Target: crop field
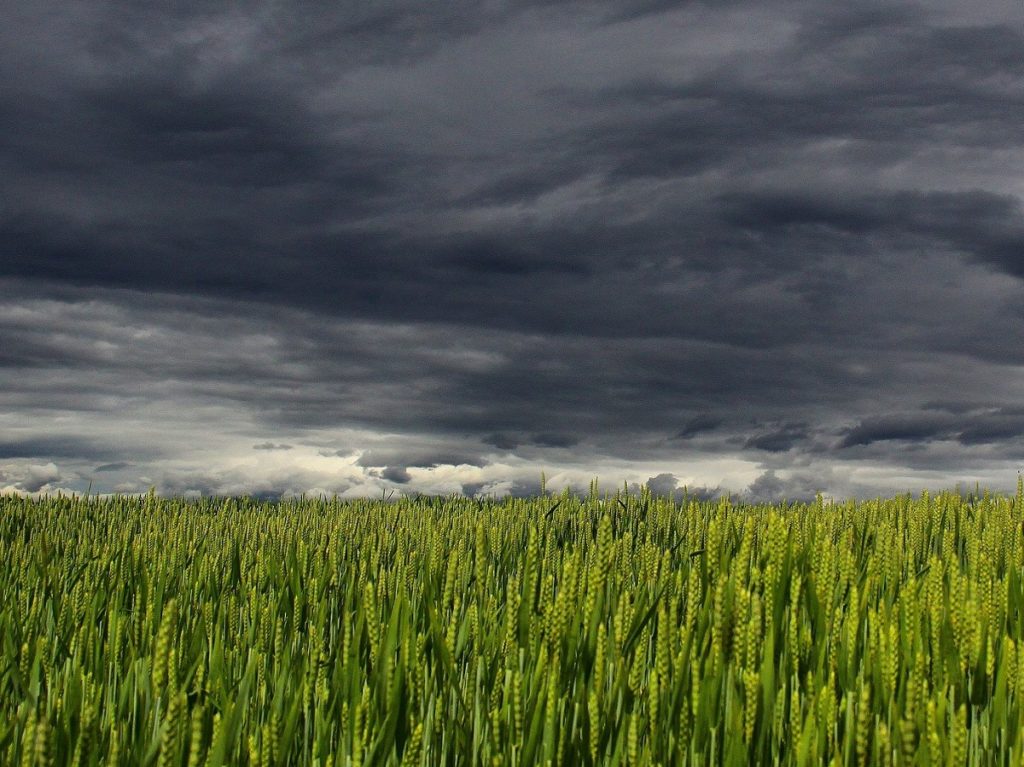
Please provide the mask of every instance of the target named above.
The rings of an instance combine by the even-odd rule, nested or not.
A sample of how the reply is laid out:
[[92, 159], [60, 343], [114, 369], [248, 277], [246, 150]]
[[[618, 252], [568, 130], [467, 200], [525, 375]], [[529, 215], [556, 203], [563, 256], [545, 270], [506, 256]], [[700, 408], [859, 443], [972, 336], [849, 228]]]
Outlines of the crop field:
[[751, 763], [799, 765], [1018, 765], [1024, 757], [1024, 513], [1021, 496], [937, 494], [858, 502], [763, 505], [599, 493], [595, 485], [587, 498], [569, 494], [523, 499], [412, 498], [381, 501], [113, 498], [0, 499], [0, 762], [7, 765], [320, 765], [741, 765]]

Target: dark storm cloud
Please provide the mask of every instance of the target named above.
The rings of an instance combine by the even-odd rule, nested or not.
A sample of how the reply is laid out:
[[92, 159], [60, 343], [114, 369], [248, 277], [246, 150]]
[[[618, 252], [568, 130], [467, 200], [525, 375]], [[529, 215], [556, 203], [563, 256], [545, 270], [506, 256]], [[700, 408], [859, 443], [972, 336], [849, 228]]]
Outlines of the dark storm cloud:
[[713, 415], [702, 413], [687, 420], [682, 429], [677, 432], [676, 437], [682, 439], [687, 439], [702, 433], [712, 431], [722, 425], [723, 419]]
[[942, 401], [932, 401], [926, 402], [921, 405], [921, 409], [927, 411], [938, 411], [958, 415], [962, 415], [974, 411], [984, 410], [986, 406], [982, 403], [965, 401], [951, 400], [944, 400]]
[[667, 78], [645, 78], [610, 87], [592, 89], [588, 98], [580, 97], [580, 107], [623, 105], [619, 117], [594, 128], [586, 147], [608, 161], [615, 174], [628, 177], [690, 175], [739, 158], [763, 164], [763, 153], [820, 139], [840, 139], [875, 142], [874, 156], [880, 159], [890, 152], [908, 156], [930, 142], [994, 148], [1020, 145], [1010, 123], [1024, 115], [1024, 102], [1014, 84], [1024, 71], [1019, 54], [1024, 35], [1017, 24], [951, 27], [929, 27], [919, 10], [892, 4], [890, 12], [849, 7], [808, 12], [801, 20], [799, 31], [789, 44], [751, 59], [733, 58], [711, 72], [671, 84]]
[[745, 447], [771, 452], [783, 452], [788, 451], [808, 436], [807, 426], [803, 424], [786, 424], [778, 428], [762, 432], [748, 438], [744, 444]]
[[869, 238], [896, 248], [909, 248], [916, 246], [949, 248], [1018, 276], [1024, 276], [1024, 210], [1016, 197], [975, 190], [967, 192], [900, 192], [826, 199], [794, 193], [776, 195], [754, 194], [734, 194], [724, 198], [727, 219], [741, 229], [756, 232], [763, 236], [784, 237], [795, 231], [813, 231], [818, 237]]
[[496, 433], [485, 436], [481, 440], [484, 444], [492, 446], [503, 451], [512, 451], [521, 446], [531, 446], [545, 448], [570, 448], [579, 444], [580, 440], [577, 436], [568, 433], [550, 432], [542, 432], [527, 436], [517, 436], [501, 433]]
[[878, 416], [865, 419], [846, 431], [838, 446], [844, 448], [869, 445], [884, 441], [929, 442], [939, 440], [955, 440], [964, 445], [980, 445], [1004, 442], [1024, 436], [1024, 409], [1018, 406], [984, 408], [955, 406], [951, 409], [930, 407], [915, 413]]
[[996, 443], [1018, 438], [1024, 435], [1024, 414], [1019, 413], [1011, 415], [997, 415], [982, 419], [957, 434], [957, 439], [963, 444], [968, 445]]
[[77, 458], [93, 460], [119, 455], [120, 451], [116, 444], [108, 444], [98, 440], [77, 438], [57, 437], [39, 437], [18, 440], [0, 439], [0, 459], [23, 458], [30, 459], [47, 459]]
[[514, 449], [518, 446], [519, 442], [516, 438], [506, 434], [492, 434], [482, 438], [483, 443], [489, 445], [503, 451], [509, 451]]
[[[996, 26], [961, 35], [922, 27], [911, 11], [807, 17], [794, 41], [767, 58], [776, 79], [753, 81], [740, 57], [682, 86], [632, 80], [581, 106], [578, 126], [570, 123], [540, 146], [533, 179], [503, 180], [522, 153], [513, 144], [503, 149], [506, 163], [493, 166], [424, 142], [400, 141], [392, 133], [411, 129], [405, 105], [358, 92], [360, 106], [311, 104], [288, 76], [305, 63], [309, 87], [323, 87], [323, 72], [287, 42], [289, 33], [304, 41], [313, 28], [327, 58], [352, 34], [383, 45], [401, 28], [404, 38], [441, 43], [499, 28], [523, 8], [496, 14], [472, 3], [458, 25], [446, 14], [400, 5], [356, 22], [333, 12], [317, 26], [284, 24], [285, 42], [267, 39], [258, 17], [249, 44], [269, 46], [270, 58], [251, 69], [233, 67], [195, 83], [202, 55], [245, 55], [244, 42], [218, 38], [217, 15], [157, 16], [171, 52], [165, 67], [129, 32], [149, 14], [129, 15], [114, 36], [131, 41], [112, 50], [143, 63], [140, 76], [125, 78], [104, 70], [103, 48], [97, 48], [98, 82], [79, 83], [69, 76], [67, 95], [49, 95], [50, 104], [14, 108], [16, 134], [27, 134], [46, 109], [67, 110], [65, 132], [21, 145], [12, 169], [63, 153], [75, 156], [58, 197], [37, 182], [0, 222], [5, 274], [186, 291], [291, 303], [354, 316], [420, 321], [442, 317], [456, 322], [593, 335], [700, 335], [748, 343], [757, 335], [775, 344], [803, 318], [762, 320], [773, 305], [737, 307], [749, 320], [716, 321], [714, 310], [683, 319], [670, 310], [677, 297], [654, 290], [659, 280], [685, 284], [688, 265], [672, 262], [676, 252], [703, 270], [728, 266], [759, 280], [783, 267], [804, 269], [797, 252], [807, 235], [778, 233], [792, 217], [865, 238], [875, 226], [977, 244], [975, 255], [1012, 269], [1016, 236], [1008, 203], [939, 206], [935, 219], [879, 201], [875, 211], [816, 210], [790, 195], [773, 199], [740, 191], [716, 192], [722, 203], [686, 192], [671, 211], [654, 208], [640, 218], [622, 215], [613, 201], [625, 167], [637, 166], [629, 175], [690, 176], [687, 151], [701, 167], [725, 167], [758, 145], [764, 157], [798, 148], [815, 137], [847, 137], [853, 115], [873, 128], [904, 124], [896, 102], [864, 114], [860, 100], [894, 91], [900, 94], [940, 81], [934, 71], [948, 49], [953, 62], [942, 70], [946, 89], [923, 88], [930, 98], [959, 108], [939, 121], [963, 120], [960, 98], [993, 74], [992, 53], [1014, 71], [1011, 30]], [[602, 170], [613, 175], [596, 186], [597, 202], [579, 216], [438, 227], [452, 195], [474, 210], [495, 199], [487, 190], [505, 186], [505, 204], [539, 205], [538, 196]], [[821, 42], [843, 40], [830, 66], [859, 65], [859, 75], [826, 89], [802, 72], [806, 59], [821, 56]], [[885, 46], [885, 53], [915, 65], [899, 78], [858, 54], [858, 44], [877, 46], [895, 29], [904, 47]], [[418, 74], [417, 63], [401, 58], [386, 69], [393, 85]], [[176, 36], [212, 25], [209, 51], [190, 47]], [[945, 231], [949, 212], [984, 220], [960, 233]], [[525, 93], [537, 109], [550, 110], [550, 95]], [[432, 203], [409, 193], [416, 186], [434, 191]], [[584, 299], [569, 305], [559, 299], [569, 288]], [[718, 275], [707, 288], [735, 289]], [[445, 180], [447, 173], [465, 179], [462, 189]], [[760, 261], [758, 251], [772, 255], [770, 266]], [[389, 141], [373, 140], [375, 125]], [[220, 49], [236, 42], [243, 53]], [[342, 58], [340, 74], [355, 65]], [[747, 232], [766, 241], [752, 246]], [[933, 210], [926, 195], [918, 207]], [[534, 300], [508, 301], [519, 293]]]
[[937, 438], [948, 431], [950, 419], [925, 414], [884, 416], [866, 419], [846, 432], [839, 445], [842, 448], [852, 447], [860, 445], [869, 445], [876, 442], [897, 440], [906, 441], [929, 441]]
[[573, 435], [558, 433], [546, 432], [533, 435], [530, 439], [531, 444], [543, 447], [568, 448], [578, 444], [579, 439]]
[[[502, 471], [514, 494], [532, 488], [517, 460], [583, 468], [593, 461], [735, 460], [757, 468], [731, 484], [755, 497], [811, 493], [813, 471], [801, 462], [909, 462], [918, 470], [1017, 458], [1024, 427], [1011, 372], [1024, 362], [1024, 219], [1019, 178], [1024, 110], [1024, 14], [1016, 4], [857, 2], [826, 8], [811, 2], [541, 2], [424, 4], [396, 0], [377, 4], [148, 5], [100, 2], [24, 6], [0, 30], [0, 167], [9, 193], [0, 207], [0, 430], [0, 460], [71, 461], [78, 473], [151, 475], [155, 457], [186, 461], [196, 448], [238, 435], [238, 461], [281, 473], [263, 482], [225, 466], [153, 480], [169, 492], [254, 490], [271, 494], [356, 487], [361, 478], [296, 467], [309, 456], [355, 462], [360, 475], [404, 485], [442, 466], [473, 492], [490, 492]], [[678, 493], [682, 469], [632, 476]], [[172, 431], [158, 444], [149, 436], [156, 423]], [[730, 485], [724, 476], [708, 475], [704, 489]], [[826, 480], [853, 488], [841, 471]]]

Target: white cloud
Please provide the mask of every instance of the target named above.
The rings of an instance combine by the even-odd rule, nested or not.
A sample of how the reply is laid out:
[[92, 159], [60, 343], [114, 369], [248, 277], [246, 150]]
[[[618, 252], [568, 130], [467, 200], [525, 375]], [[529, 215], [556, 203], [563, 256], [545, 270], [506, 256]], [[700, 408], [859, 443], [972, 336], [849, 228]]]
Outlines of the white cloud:
[[71, 478], [63, 475], [61, 471], [55, 463], [37, 464], [18, 462], [0, 463], [0, 493], [9, 493], [33, 495], [48, 492], [54, 492], [59, 489], [58, 484]]

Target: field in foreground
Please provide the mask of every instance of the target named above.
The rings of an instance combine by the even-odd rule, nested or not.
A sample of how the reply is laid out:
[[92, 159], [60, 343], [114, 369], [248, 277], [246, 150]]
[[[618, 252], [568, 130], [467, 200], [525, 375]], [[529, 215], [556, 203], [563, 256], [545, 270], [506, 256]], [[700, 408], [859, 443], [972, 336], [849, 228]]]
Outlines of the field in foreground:
[[598, 494], [520, 500], [408, 499], [393, 502], [309, 500], [270, 504], [248, 499], [190, 501], [153, 498], [0, 500], [0, 760], [3, 764], [316, 765], [748, 764], [1019, 764], [1024, 754], [1024, 509], [1017, 498], [946, 494], [855, 503], [757, 506]]

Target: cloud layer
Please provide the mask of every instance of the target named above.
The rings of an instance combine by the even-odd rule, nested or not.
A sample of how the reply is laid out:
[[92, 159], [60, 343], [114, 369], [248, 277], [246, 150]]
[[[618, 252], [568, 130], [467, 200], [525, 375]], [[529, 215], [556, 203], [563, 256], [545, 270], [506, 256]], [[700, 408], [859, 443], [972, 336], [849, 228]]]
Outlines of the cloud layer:
[[1024, 449], [1024, 184], [1024, 24], [1020, 4], [854, 2], [827, 9], [811, 2], [413, 3], [177, 5], [172, 8], [105, 2], [25, 6], [0, 31], [0, 166], [8, 191], [0, 208], [0, 486], [23, 493], [61, 488], [192, 493], [528, 492], [546, 468], [550, 483], [586, 487], [590, 478], [650, 484], [667, 492], [745, 492], [751, 497], [865, 494], [965, 482], [1011, 487]]

